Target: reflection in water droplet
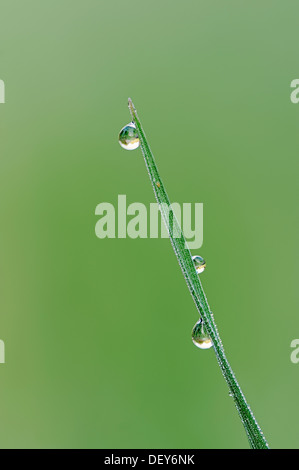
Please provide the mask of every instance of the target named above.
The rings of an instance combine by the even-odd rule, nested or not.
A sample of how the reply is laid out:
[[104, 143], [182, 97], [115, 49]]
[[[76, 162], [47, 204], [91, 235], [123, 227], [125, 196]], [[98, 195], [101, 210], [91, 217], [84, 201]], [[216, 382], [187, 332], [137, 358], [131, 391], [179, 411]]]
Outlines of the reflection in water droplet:
[[194, 326], [192, 332], [192, 339], [193, 343], [199, 348], [202, 349], [207, 349], [211, 348], [213, 344], [211, 340], [205, 332], [202, 320], [200, 319]]
[[139, 147], [140, 143], [135, 124], [132, 122], [122, 128], [119, 134], [119, 143], [121, 147], [127, 150], [133, 150]]
[[205, 260], [201, 257], [197, 255], [192, 257], [195, 267], [197, 274], [199, 274], [205, 270], [206, 264]]

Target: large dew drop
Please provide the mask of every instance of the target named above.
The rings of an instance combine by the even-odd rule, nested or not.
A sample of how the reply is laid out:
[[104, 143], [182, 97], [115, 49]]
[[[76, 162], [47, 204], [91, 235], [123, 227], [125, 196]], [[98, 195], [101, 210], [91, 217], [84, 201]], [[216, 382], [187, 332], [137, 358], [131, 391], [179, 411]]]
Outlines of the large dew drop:
[[192, 257], [197, 274], [199, 274], [205, 270], [206, 264], [205, 260], [201, 257], [197, 255]]
[[202, 320], [200, 319], [194, 326], [192, 332], [192, 340], [195, 345], [196, 346], [201, 349], [207, 349], [211, 348], [213, 344], [211, 340], [204, 330], [204, 328]]
[[139, 147], [140, 143], [135, 124], [132, 122], [122, 128], [119, 134], [119, 143], [121, 147], [127, 150], [133, 150]]

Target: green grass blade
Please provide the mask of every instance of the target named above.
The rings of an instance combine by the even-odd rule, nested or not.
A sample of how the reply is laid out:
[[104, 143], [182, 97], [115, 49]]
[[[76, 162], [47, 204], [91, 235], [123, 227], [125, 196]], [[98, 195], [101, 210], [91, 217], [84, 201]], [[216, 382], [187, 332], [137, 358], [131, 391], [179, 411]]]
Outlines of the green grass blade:
[[184, 235], [180, 227], [173, 211], [167, 194], [156, 165], [155, 161], [136, 111], [131, 99], [129, 99], [129, 109], [137, 130], [140, 141], [141, 148], [157, 202], [158, 202], [162, 216], [167, 228], [171, 242], [187, 284], [193, 299], [204, 324], [205, 330], [212, 340], [214, 349], [218, 363], [229, 388], [230, 395], [232, 396], [248, 437], [251, 447], [255, 449], [265, 449], [269, 447], [261, 429], [256, 420], [249, 406], [226, 357], [213, 315], [208, 304], [205, 294], [198, 275], [195, 269], [191, 254], [186, 242]]

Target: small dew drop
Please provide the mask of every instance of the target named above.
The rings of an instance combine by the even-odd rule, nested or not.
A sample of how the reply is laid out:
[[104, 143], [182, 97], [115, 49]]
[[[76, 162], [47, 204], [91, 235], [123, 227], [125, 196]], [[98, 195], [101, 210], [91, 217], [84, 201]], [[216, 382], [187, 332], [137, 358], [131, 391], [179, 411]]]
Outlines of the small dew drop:
[[119, 143], [121, 147], [127, 150], [133, 150], [139, 147], [140, 143], [135, 124], [132, 122], [122, 128], [119, 134]]
[[197, 274], [198, 274], [202, 273], [205, 269], [206, 267], [206, 263], [204, 259], [201, 256], [197, 255], [192, 257], [195, 267]]
[[204, 330], [203, 323], [201, 319], [194, 325], [192, 332], [192, 340], [195, 346], [196, 346], [201, 349], [207, 349], [211, 348], [213, 344], [211, 340], [207, 335]]

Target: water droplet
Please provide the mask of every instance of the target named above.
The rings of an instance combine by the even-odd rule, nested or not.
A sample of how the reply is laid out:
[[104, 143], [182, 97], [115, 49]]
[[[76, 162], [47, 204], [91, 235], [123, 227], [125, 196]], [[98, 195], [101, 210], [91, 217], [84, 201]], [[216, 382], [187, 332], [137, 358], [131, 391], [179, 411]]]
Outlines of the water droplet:
[[192, 257], [195, 267], [197, 274], [199, 274], [205, 270], [206, 264], [205, 260], [201, 257], [197, 255]]
[[140, 143], [135, 124], [132, 122], [122, 128], [119, 134], [119, 143], [121, 147], [127, 150], [133, 150], [139, 147]]
[[192, 332], [192, 340], [193, 342], [198, 348], [203, 349], [207, 349], [211, 348], [213, 344], [211, 340], [204, 330], [204, 328], [202, 320], [200, 319], [194, 326]]

